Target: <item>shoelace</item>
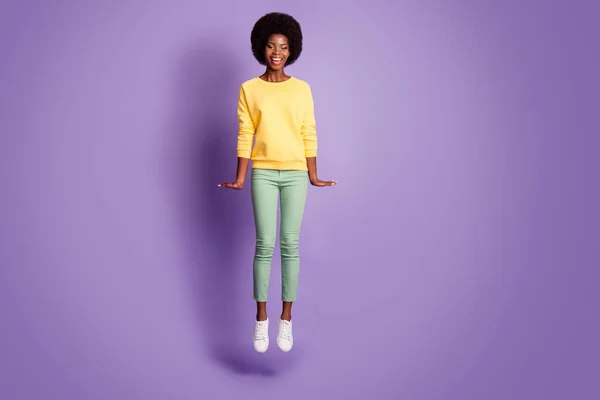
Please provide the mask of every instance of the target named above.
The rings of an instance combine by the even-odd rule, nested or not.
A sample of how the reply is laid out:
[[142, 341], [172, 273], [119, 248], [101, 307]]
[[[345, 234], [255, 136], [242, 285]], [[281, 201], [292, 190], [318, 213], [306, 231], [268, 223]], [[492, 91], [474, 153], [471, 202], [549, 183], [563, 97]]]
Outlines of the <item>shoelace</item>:
[[279, 335], [282, 339], [289, 340], [290, 340], [291, 336], [291, 326], [290, 324], [286, 322], [283, 322], [282, 321], [280, 330]]
[[257, 323], [259, 324], [256, 324], [255, 336], [255, 340], [261, 340], [266, 338], [266, 324], [262, 323]]

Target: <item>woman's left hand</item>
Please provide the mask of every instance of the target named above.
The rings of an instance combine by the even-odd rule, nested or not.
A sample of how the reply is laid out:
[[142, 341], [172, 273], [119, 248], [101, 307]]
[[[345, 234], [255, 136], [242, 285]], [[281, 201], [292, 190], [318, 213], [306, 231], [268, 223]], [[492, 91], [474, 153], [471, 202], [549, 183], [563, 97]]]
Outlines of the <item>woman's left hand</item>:
[[333, 186], [337, 184], [337, 181], [334, 180], [324, 181], [317, 178], [310, 181], [310, 183], [314, 186], [318, 187]]

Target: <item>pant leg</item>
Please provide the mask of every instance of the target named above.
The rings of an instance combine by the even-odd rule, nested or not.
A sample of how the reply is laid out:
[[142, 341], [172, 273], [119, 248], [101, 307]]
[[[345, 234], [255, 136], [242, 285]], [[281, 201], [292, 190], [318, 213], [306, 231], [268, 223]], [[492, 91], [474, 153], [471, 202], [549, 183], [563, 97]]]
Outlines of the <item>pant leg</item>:
[[281, 205], [280, 243], [281, 253], [282, 283], [282, 301], [291, 302], [296, 300], [300, 264], [299, 253], [299, 237], [306, 201], [308, 189], [308, 175], [306, 171], [281, 171], [280, 189]]
[[278, 183], [279, 179], [278, 171], [261, 169], [252, 169], [251, 182], [251, 194], [256, 232], [256, 244], [253, 265], [253, 297], [255, 301], [263, 302], [267, 301], [272, 259], [276, 240], [277, 220], [277, 207], [279, 191]]

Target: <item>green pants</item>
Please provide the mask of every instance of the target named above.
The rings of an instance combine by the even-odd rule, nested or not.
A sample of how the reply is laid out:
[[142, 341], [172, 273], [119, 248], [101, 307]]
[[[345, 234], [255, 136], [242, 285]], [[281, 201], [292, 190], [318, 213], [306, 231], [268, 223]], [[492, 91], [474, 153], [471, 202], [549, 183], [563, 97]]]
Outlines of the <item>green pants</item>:
[[282, 290], [281, 297], [282, 301], [291, 302], [296, 301], [299, 272], [299, 235], [303, 217], [308, 188], [308, 175], [306, 171], [292, 170], [270, 170], [253, 168], [251, 178], [251, 192], [256, 231], [256, 244], [253, 265], [253, 283], [254, 301], [267, 302], [271, 265], [276, 239], [278, 207], [278, 198], [280, 198], [280, 236]]

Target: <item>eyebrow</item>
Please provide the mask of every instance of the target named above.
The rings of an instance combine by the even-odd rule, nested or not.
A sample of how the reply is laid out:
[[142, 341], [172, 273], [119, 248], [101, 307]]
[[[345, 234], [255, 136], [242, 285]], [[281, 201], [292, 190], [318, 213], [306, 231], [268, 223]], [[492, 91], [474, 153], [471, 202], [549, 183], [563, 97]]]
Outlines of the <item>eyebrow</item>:
[[[271, 41], [269, 41], [268, 44], [270, 44], [277, 45], [277, 44]], [[288, 43], [284, 43], [281, 45], [290, 45]]]

